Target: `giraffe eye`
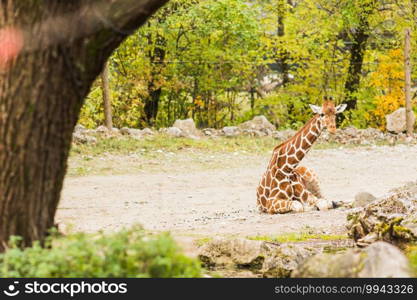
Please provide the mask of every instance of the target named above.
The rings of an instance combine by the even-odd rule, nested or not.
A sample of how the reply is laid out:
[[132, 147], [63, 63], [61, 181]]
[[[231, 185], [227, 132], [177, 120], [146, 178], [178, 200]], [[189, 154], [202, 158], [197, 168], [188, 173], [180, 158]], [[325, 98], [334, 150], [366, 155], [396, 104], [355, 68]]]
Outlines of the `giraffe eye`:
[[324, 113], [320, 113], [320, 117], [324, 117]]

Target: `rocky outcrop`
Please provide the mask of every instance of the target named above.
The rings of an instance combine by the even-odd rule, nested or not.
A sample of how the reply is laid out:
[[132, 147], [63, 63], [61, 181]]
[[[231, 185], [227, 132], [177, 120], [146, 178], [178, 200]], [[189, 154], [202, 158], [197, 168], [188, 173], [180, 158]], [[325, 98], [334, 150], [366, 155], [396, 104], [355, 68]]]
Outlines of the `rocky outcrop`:
[[[387, 130], [391, 132], [400, 133], [406, 131], [406, 110], [403, 106], [392, 113], [387, 115], [386, 116]], [[415, 121], [415, 116], [413, 112], [411, 115], [410, 113], [411, 119], [411, 121], [414, 127]]]
[[380, 199], [375, 200], [364, 207], [356, 209], [348, 215], [348, 228], [350, 237], [352, 237], [358, 246], [362, 247], [379, 240], [384, 241], [401, 246], [406, 243], [417, 241], [417, 183], [413, 182], [403, 187], [393, 190], [386, 196]]
[[291, 277], [306, 277], [310, 278], [319, 277], [329, 277], [370, 278], [412, 277], [412, 275], [408, 261], [404, 254], [396, 247], [384, 242], [377, 242], [364, 249], [351, 249], [343, 253], [335, 254], [330, 254], [324, 253], [312, 256], [299, 265], [292, 273]]
[[205, 267], [210, 268], [248, 269], [255, 273], [259, 274], [264, 277], [289, 277], [292, 271], [303, 261], [308, 257], [316, 253], [316, 250], [310, 248], [286, 244], [278, 244], [269, 242], [244, 239], [232, 239], [218, 238], [206, 244], [200, 249], [199, 258]]

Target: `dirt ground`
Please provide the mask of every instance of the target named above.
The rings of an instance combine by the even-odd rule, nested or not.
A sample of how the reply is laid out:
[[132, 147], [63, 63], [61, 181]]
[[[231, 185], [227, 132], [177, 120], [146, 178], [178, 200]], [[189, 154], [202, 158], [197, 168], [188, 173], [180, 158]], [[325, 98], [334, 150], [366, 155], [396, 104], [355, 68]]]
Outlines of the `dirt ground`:
[[[170, 231], [174, 234], [193, 236], [239, 236], [272, 235], [309, 230], [330, 234], [339, 234], [345, 232], [347, 209], [343, 208], [323, 212], [317, 211], [296, 214], [274, 215], [260, 214], [255, 207], [256, 199], [255, 190], [269, 159], [269, 155], [241, 157], [235, 154], [220, 156], [224, 163], [224, 168], [215, 168], [207, 170], [191, 168], [189, 172], [184, 162], [179, 166], [163, 172], [143, 172], [126, 175], [73, 177], [66, 178], [62, 198], [58, 212], [57, 221], [64, 226], [69, 225], [76, 231], [94, 232], [100, 230], [111, 231], [137, 223], [143, 224], [148, 231]], [[342, 148], [323, 150], [312, 150], [303, 161], [303, 165], [314, 168], [320, 177], [322, 190], [326, 198], [334, 200], [351, 201], [358, 192], [365, 191], [381, 197], [392, 188], [400, 186], [409, 181], [417, 180], [417, 148], [410, 146], [398, 145], [394, 147], [385, 146], [375, 147]], [[214, 161], [219, 158], [210, 156]]]

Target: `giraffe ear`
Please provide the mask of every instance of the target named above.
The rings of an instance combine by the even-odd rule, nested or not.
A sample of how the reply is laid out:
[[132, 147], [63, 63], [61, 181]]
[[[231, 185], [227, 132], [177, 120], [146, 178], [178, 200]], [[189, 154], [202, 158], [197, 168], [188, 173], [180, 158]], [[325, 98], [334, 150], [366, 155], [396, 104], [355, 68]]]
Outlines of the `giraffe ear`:
[[336, 109], [336, 114], [341, 113], [346, 109], [347, 105], [348, 104], [341, 104], [337, 106]]
[[321, 114], [322, 112], [322, 108], [319, 106], [311, 104], [309, 104], [310, 107], [315, 114]]

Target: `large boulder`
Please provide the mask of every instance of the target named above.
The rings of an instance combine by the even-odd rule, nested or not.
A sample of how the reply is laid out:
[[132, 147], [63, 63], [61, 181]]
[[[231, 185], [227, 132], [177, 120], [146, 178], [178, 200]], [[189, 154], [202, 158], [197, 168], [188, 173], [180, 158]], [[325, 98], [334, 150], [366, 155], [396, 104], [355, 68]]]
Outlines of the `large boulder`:
[[194, 122], [193, 119], [189, 118], [190, 119], [180, 120], [176, 120], [173, 125], [172, 127], [174, 127], [180, 129], [182, 132], [182, 136], [193, 137], [197, 137], [201, 135], [199, 131], [196, 127]]
[[262, 241], [251, 240], [238, 238], [234, 239], [218, 238], [206, 244], [200, 249], [199, 258], [205, 267], [212, 268], [247, 269], [264, 277], [289, 277], [292, 271], [303, 261], [308, 257], [317, 253], [317, 250], [306, 247], [284, 244], [280, 244]]
[[401, 246], [406, 243], [417, 241], [417, 181], [400, 188], [392, 190], [388, 195], [379, 199], [373, 201], [364, 207], [356, 209], [347, 215], [348, 222], [347, 226], [350, 237], [352, 237], [358, 246], [365, 246], [376, 241], [380, 240], [392, 243]]
[[[393, 113], [386, 115], [387, 130], [391, 132], [400, 133], [405, 131], [406, 129], [406, 112], [405, 108], [402, 107], [393, 112]], [[414, 127], [415, 121], [415, 116], [413, 112], [411, 115], [410, 113], [412, 123]]]
[[240, 124], [238, 127], [242, 130], [258, 131], [263, 132], [268, 135], [272, 135], [270, 134], [276, 129], [274, 125], [270, 123], [266, 117], [262, 115], [258, 116], [255, 116], [253, 119]]
[[299, 265], [292, 273], [291, 277], [306, 277], [310, 278], [319, 277], [329, 277], [370, 278], [412, 277], [408, 260], [402, 252], [396, 247], [384, 242], [377, 242], [364, 249], [351, 249], [343, 253], [335, 254], [324, 253], [312, 256]]

